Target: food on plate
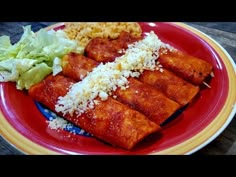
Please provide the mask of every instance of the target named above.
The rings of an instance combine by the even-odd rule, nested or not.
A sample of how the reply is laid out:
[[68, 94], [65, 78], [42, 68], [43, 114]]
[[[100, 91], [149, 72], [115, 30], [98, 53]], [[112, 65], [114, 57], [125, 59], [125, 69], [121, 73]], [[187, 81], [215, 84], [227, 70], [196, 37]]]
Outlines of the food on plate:
[[[140, 75], [139, 80], [155, 87], [159, 90], [165, 94], [171, 99], [177, 102], [183, 106], [191, 102], [192, 100], [197, 94], [199, 90], [199, 87], [192, 84], [177, 76], [176, 73], [168, 71], [167, 69], [163, 69], [161, 64], [160, 66], [160, 70], [153, 71], [151, 70], [146, 70]], [[115, 58], [123, 54], [124, 50], [128, 48], [128, 44], [141, 40], [141, 38], [136, 37], [131, 34], [124, 32], [118, 38], [113, 40], [97, 38], [92, 39], [88, 44], [85, 49], [85, 55], [96, 61], [103, 62], [110, 62], [115, 60]], [[177, 51], [165, 44], [160, 47], [160, 53], [167, 50], [172, 51]], [[158, 61], [156, 65], [159, 65], [159, 58]], [[209, 73], [205, 73], [205, 75], [209, 75]]]
[[[157, 67], [155, 62], [157, 59], [158, 51], [162, 44], [154, 32], [150, 32], [143, 40], [139, 41], [133, 45], [129, 45], [128, 49], [126, 50], [124, 55], [116, 58], [115, 61], [106, 63], [101, 63], [90, 72], [87, 75], [84, 79], [71, 86], [67, 93], [64, 97], [60, 97], [57, 104], [56, 108], [57, 112], [70, 113], [77, 112], [78, 114], [82, 113], [87, 109], [92, 107], [94, 103], [93, 99], [98, 96], [103, 100], [107, 99], [109, 95], [119, 87], [124, 90], [129, 87], [128, 77], [137, 77], [146, 69], [154, 70]], [[70, 100], [70, 105], [66, 104]]]
[[[11, 46], [7, 37], [0, 38], [0, 45], [4, 46], [7, 51], [14, 51], [14, 58], [9, 57], [12, 52], [0, 54], [0, 81], [16, 81], [18, 89], [29, 89], [30, 96], [70, 122], [80, 127], [97, 138], [109, 144], [130, 150], [144, 138], [160, 130], [164, 122], [179, 109], [191, 102], [200, 91], [200, 86], [212, 72], [212, 65], [204, 60], [186, 54], [162, 42], [154, 32], [147, 33], [143, 36], [140, 26], [136, 23], [117, 23], [66, 23], [64, 30], [47, 32], [39, 31], [37, 35], [43, 38], [35, 40], [36, 36], [28, 27], [18, 44]], [[23, 43], [27, 50], [22, 47], [18, 50], [20, 43]]]
[[114, 94], [117, 98], [117, 100], [128, 105], [134, 109], [135, 109], [141, 112], [147, 116], [151, 120], [157, 124], [160, 125], [163, 123], [181, 107], [180, 105], [163, 94], [163, 93], [147, 84], [141, 82], [131, 77], [131, 78], [128, 79], [129, 83], [129, 88], [125, 90], [120, 89], [122, 88], [117, 88], [117, 89], [114, 93]]
[[52, 72], [56, 73], [60, 72], [60, 68], [58, 71], [58, 63], [60, 63], [60, 58], [66, 54], [72, 51], [79, 53], [81, 53], [81, 46], [78, 45], [76, 41], [69, 40], [65, 33], [61, 30], [55, 31], [53, 30], [47, 31], [44, 29], [38, 30], [37, 34], [31, 31], [31, 26], [23, 27], [24, 32], [20, 40], [12, 46], [9, 36], [0, 36], [0, 82], [7, 82], [9, 81], [16, 82], [16, 87], [21, 90], [25, 89], [27, 90], [33, 85], [39, 82]]
[[135, 36], [141, 36], [142, 32], [141, 28], [138, 23], [134, 22], [72, 22], [70, 23], [66, 23], [65, 26], [64, 30], [67, 34], [67, 35], [70, 39], [77, 40], [81, 46], [85, 47], [91, 39], [98, 37], [110, 39], [116, 39], [120, 34], [123, 31], [129, 32]]
[[[192, 83], [193, 84], [198, 85], [202, 84], [207, 77], [211, 74], [213, 69], [212, 65], [208, 62], [202, 59], [192, 56], [173, 48], [167, 44], [163, 43], [159, 51], [159, 55], [158, 62], [165, 68], [171, 71], [175, 74]], [[115, 58], [123, 54], [123, 49], [127, 48], [128, 44], [142, 39], [142, 37], [136, 37], [131, 34], [125, 33], [121, 33], [121, 36], [118, 38], [113, 40], [97, 38], [92, 39], [88, 44], [85, 49], [85, 55], [94, 60], [101, 62], [109, 62], [114, 61]]]
[[208, 62], [204, 60], [187, 54], [178, 50], [173, 51], [169, 50], [164, 51], [166, 52], [161, 52], [160, 57], [158, 61], [166, 68], [172, 71], [186, 80], [192, 83], [193, 84], [198, 85], [202, 84], [207, 77], [211, 74], [213, 69], [212, 65]]
[[88, 72], [91, 72], [95, 67], [99, 65], [99, 63], [82, 55], [75, 53], [71, 52], [63, 57], [62, 60], [62, 71], [63, 75], [64, 75], [75, 80], [75, 81], [79, 81], [83, 79], [83, 78], [87, 76]]
[[117, 38], [112, 40], [110, 39], [98, 37], [92, 39], [88, 44], [85, 49], [85, 55], [99, 62], [105, 62], [114, 61], [115, 58], [120, 56], [124, 54], [124, 49], [125, 51], [128, 47], [128, 44], [130, 44], [137, 41], [143, 39], [140, 37], [135, 36], [130, 33], [123, 31], [119, 34], [121, 35]]
[[[115, 146], [122, 147], [126, 149], [131, 149], [139, 142], [144, 138], [152, 133], [157, 132], [161, 127], [151, 121], [145, 116], [139, 112], [134, 110], [123, 104], [109, 97], [106, 101], [100, 101], [100, 104], [95, 105], [94, 109], [87, 110], [87, 111], [79, 116], [76, 114], [71, 115], [67, 114], [63, 115], [64, 118], [78, 126], [79, 126], [96, 137], [102, 140]], [[59, 75], [53, 76], [51, 75], [39, 83], [33, 86], [29, 90], [29, 95], [34, 99], [38, 101], [46, 106], [55, 112], [55, 106], [59, 97], [64, 96], [67, 92], [70, 85], [74, 83], [72, 79]]]
[[200, 89], [199, 86], [196, 86], [186, 81], [180, 77], [179, 77], [174, 73], [166, 69], [162, 68], [162, 72], [158, 71], [151, 71], [147, 70], [143, 72], [139, 78], [140, 81], [148, 84], [152, 86], [153, 86], [161, 91], [171, 99], [183, 106], [191, 102], [195, 96], [196, 96]]
[[[112, 94], [113, 98], [117, 99], [119, 101], [128, 105], [135, 110], [139, 111], [145, 115], [154, 122], [159, 125], [162, 123], [173, 114], [174, 114], [176, 110], [180, 108], [180, 105], [167, 97], [161, 92], [154, 88], [131, 77], [128, 79], [129, 87], [125, 89], [118, 87]], [[82, 80], [87, 74], [89, 72], [99, 64], [91, 59], [79, 54], [71, 53], [62, 58], [62, 67], [63, 71], [62, 71], [64, 75], [78, 81]]]

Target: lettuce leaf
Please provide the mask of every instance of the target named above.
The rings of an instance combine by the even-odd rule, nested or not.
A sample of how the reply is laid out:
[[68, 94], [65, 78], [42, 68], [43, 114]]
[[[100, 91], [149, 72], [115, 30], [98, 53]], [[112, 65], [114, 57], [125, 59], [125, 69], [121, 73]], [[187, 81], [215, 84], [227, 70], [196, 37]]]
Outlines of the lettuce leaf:
[[6, 59], [8, 60], [1, 61], [0, 64], [0, 82], [17, 81], [22, 73], [26, 72], [28, 70], [33, 67], [33, 65], [37, 63], [37, 60], [27, 59]]
[[[60, 62], [61, 58], [68, 53], [73, 51], [79, 53], [83, 53], [83, 48], [79, 46], [77, 42], [69, 39], [64, 31], [60, 30], [56, 31], [52, 30], [48, 31], [42, 29], [35, 33], [31, 30], [31, 26], [30, 25], [23, 27], [24, 32], [21, 38], [18, 42], [13, 45], [11, 43], [9, 36], [0, 36], [0, 82], [5, 82], [12, 81], [17, 82], [17, 89], [27, 89], [34, 84], [42, 80], [49, 74], [53, 71], [55, 71], [54, 74], [60, 73]], [[32, 73], [32, 76], [28, 75]], [[54, 62], [57, 61], [57, 63]]]
[[20, 90], [24, 89], [28, 89], [33, 85], [38, 83], [42, 80], [49, 74], [52, 72], [52, 69], [49, 67], [44, 63], [39, 63], [41, 64], [37, 64], [37, 65], [26, 72], [25, 72], [21, 75], [17, 81], [17, 89], [21, 89]]

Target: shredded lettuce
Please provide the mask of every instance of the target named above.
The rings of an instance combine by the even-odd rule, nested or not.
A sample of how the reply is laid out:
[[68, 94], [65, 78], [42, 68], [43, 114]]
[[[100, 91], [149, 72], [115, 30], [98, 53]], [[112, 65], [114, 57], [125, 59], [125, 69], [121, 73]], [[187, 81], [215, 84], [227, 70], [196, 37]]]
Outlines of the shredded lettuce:
[[8, 59], [0, 62], [0, 82], [17, 81], [22, 73], [24, 73], [31, 68], [37, 63], [37, 60], [29, 59]]
[[29, 89], [32, 85], [37, 83], [44, 79], [47, 75], [54, 71], [54, 75], [60, 72], [60, 62], [59, 62], [64, 55], [72, 51], [79, 53], [83, 53], [83, 48], [79, 46], [77, 42], [69, 39], [64, 31], [60, 30], [56, 31], [52, 30], [48, 31], [42, 29], [36, 33], [33, 32], [30, 25], [23, 27], [24, 32], [20, 40], [12, 46], [9, 36], [0, 36], [0, 82], [4, 82], [13, 81], [17, 83], [17, 89]]
[[21, 75], [17, 81], [17, 89], [21, 89], [20, 90], [24, 89], [28, 89], [33, 85], [39, 82], [45, 78], [43, 77], [45, 77], [52, 72], [52, 69], [49, 67], [44, 63], [39, 63], [41, 64], [36, 64], [36, 66], [31, 68], [31, 69], [26, 72], [25, 72]]

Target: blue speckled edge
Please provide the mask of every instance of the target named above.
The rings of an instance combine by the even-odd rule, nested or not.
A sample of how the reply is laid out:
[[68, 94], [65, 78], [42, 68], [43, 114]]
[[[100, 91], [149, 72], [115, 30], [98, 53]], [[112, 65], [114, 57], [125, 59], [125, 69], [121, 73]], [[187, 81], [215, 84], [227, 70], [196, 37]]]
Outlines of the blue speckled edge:
[[[57, 114], [50, 110], [48, 108], [36, 101], [34, 101], [37, 107], [42, 114], [43, 114], [46, 119], [50, 121], [57, 118], [63, 118], [57, 115]], [[82, 129], [81, 128], [70, 123], [68, 123], [64, 129], [65, 130], [69, 132], [72, 132], [78, 135], [81, 135], [89, 137], [91, 136], [90, 134], [86, 132]]]

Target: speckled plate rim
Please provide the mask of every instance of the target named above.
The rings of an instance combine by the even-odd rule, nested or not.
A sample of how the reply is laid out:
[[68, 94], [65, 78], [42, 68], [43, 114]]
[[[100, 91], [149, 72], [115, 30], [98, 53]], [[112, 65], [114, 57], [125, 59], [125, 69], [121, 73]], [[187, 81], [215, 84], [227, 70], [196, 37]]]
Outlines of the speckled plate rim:
[[[228, 79], [230, 80], [229, 85], [229, 89], [227, 97], [224, 105], [221, 110], [212, 122], [200, 132], [194, 136], [183, 142], [179, 144], [164, 150], [152, 153], [150, 153], [151, 155], [160, 154], [191, 154], [197, 151], [205, 146], [215, 139], [218, 135], [222, 133], [225, 128], [226, 128], [233, 118], [236, 112], [236, 93], [234, 90], [236, 87], [236, 66], [233, 60], [226, 50], [217, 42], [213, 39], [204, 33], [194, 28], [182, 23], [171, 23], [173, 24], [190, 31], [198, 36], [204, 40], [215, 50], [222, 60], [225, 65], [227, 71]], [[16, 148], [23, 153], [28, 154], [60, 154], [57, 152], [53, 151], [33, 142], [22, 135], [16, 130], [12, 126], [3, 116], [2, 112], [0, 112], [0, 133], [5, 140], [9, 142], [12, 146]], [[45, 28], [50, 29], [55, 28], [61, 26], [66, 23], [58, 23]]]

